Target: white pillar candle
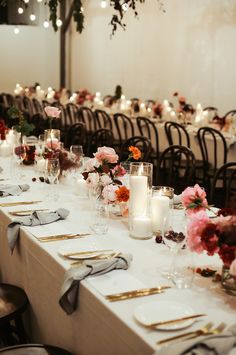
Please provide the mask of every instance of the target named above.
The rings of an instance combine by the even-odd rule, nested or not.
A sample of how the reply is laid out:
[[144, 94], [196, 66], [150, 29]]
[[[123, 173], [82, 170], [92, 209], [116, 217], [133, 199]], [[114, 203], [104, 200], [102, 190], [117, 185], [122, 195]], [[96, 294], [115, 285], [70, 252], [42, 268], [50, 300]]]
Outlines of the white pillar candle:
[[142, 216], [138, 217], [134, 217], [132, 221], [132, 235], [134, 238], [138, 238], [142, 239], [143, 238], [147, 238], [151, 236], [152, 234], [152, 227], [151, 218], [145, 216]]
[[151, 212], [152, 228], [153, 232], [162, 231], [163, 227], [163, 223], [165, 218], [168, 217], [169, 212], [170, 208], [170, 202], [169, 197], [165, 196], [154, 195], [151, 199]]
[[148, 181], [147, 176], [137, 176], [131, 175], [130, 178], [130, 210], [133, 216], [144, 215], [145, 215], [147, 210], [148, 194]]
[[45, 166], [46, 160], [44, 158], [40, 158], [42, 159], [37, 160], [37, 170], [40, 172], [44, 172], [45, 170]]
[[0, 147], [0, 155], [3, 156], [9, 156], [11, 153], [12, 148], [10, 144], [7, 143], [7, 141], [3, 141], [3, 142]]
[[13, 130], [9, 130], [9, 131], [6, 135], [6, 141], [9, 145], [13, 146], [15, 144], [16, 138], [15, 134], [14, 134]]
[[79, 178], [76, 183], [76, 194], [80, 196], [81, 197], [87, 197], [88, 195], [88, 188], [87, 184], [85, 180], [81, 178]]

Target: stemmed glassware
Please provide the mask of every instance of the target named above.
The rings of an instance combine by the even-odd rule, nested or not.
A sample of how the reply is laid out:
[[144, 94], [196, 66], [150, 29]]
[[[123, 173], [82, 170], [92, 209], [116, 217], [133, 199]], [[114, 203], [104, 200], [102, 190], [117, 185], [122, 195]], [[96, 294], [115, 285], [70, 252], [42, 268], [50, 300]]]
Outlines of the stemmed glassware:
[[49, 193], [48, 197], [54, 199], [52, 200], [57, 200], [58, 198], [58, 196], [55, 191], [55, 187], [58, 182], [58, 178], [60, 173], [60, 166], [59, 159], [57, 158], [48, 158], [50, 159], [46, 159], [45, 174], [45, 180], [50, 186], [51, 193]]
[[26, 146], [24, 144], [20, 143], [17, 143], [13, 145], [13, 157], [18, 166], [19, 171], [18, 176], [19, 174], [19, 178], [22, 178], [23, 176], [20, 169], [23, 162], [26, 157]]
[[83, 146], [81, 145], [71, 145], [70, 148], [70, 152], [72, 156], [72, 158], [76, 164], [76, 167], [73, 172], [73, 177], [75, 178], [77, 177], [77, 173], [79, 173], [83, 170], [82, 169], [84, 162]]

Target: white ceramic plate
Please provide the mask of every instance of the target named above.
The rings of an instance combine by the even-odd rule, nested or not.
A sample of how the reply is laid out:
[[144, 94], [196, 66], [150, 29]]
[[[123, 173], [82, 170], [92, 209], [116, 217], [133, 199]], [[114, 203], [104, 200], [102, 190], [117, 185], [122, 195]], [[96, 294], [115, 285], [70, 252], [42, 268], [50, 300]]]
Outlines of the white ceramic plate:
[[[88, 248], [84, 250], [78, 250], [74, 249], [61, 248], [58, 252], [60, 256], [66, 257], [68, 259], [74, 260], [91, 259], [101, 255], [109, 254], [115, 251], [112, 250], [104, 249], [100, 250], [102, 251], [98, 250], [93, 251], [93, 248]], [[65, 255], [67, 254], [74, 254], [72, 255]], [[75, 253], [78, 251], [78, 254]], [[82, 254], [79, 253], [84, 253]]]
[[[153, 323], [170, 320], [176, 319], [192, 315], [196, 313], [191, 307], [185, 305], [185, 304], [172, 301], [154, 301], [146, 303], [140, 305], [135, 309], [134, 314], [135, 319], [141, 324], [146, 325]], [[195, 319], [189, 319], [191, 320], [186, 320], [182, 322], [168, 325], [158, 326], [158, 329], [163, 330], [174, 330], [186, 328], [194, 323]]]

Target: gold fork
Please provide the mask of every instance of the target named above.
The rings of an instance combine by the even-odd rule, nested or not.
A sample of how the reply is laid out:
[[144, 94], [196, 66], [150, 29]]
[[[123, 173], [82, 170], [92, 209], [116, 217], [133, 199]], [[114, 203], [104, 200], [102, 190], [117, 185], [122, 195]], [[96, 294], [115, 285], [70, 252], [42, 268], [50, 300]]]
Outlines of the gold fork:
[[175, 336], [167, 338], [157, 342], [159, 345], [167, 343], [172, 341], [184, 339], [183, 340], [191, 339], [209, 333], [211, 328], [213, 327], [213, 323], [211, 322], [209, 322], [203, 327], [195, 331], [193, 331], [185, 333]]
[[[205, 335], [210, 335], [219, 334], [223, 332], [226, 327], [226, 324], [223, 322], [221, 323], [215, 328], [206, 333], [203, 334]], [[199, 335], [194, 335], [193, 337], [187, 338], [189, 339], [193, 339], [197, 337]]]

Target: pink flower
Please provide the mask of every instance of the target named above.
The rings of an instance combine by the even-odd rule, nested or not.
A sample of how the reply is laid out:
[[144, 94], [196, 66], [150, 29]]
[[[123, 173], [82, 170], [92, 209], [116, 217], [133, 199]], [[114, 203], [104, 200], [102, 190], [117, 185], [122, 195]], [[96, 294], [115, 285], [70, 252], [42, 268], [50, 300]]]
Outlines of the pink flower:
[[48, 117], [55, 118], [59, 118], [61, 112], [62, 111], [57, 108], [58, 107], [51, 106], [46, 106], [45, 109], [44, 109]]
[[46, 144], [46, 147], [53, 150], [57, 150], [60, 149], [61, 145], [61, 144], [57, 139], [53, 139], [53, 137], [51, 140], [49, 139]]
[[99, 166], [99, 162], [94, 158], [92, 158], [87, 160], [86, 160], [84, 164], [84, 171], [87, 172], [91, 172], [95, 170], [94, 168]]
[[126, 171], [121, 165], [117, 165], [113, 168], [115, 169], [112, 169], [112, 173], [114, 177], [121, 177], [125, 175], [126, 173]]
[[230, 269], [229, 271], [231, 275], [236, 277], [236, 257], [231, 264]]
[[119, 187], [116, 185], [110, 184], [108, 185], [107, 185], [103, 188], [102, 195], [104, 199], [104, 203], [106, 204], [113, 203], [116, 201], [117, 196], [115, 192]]
[[181, 200], [183, 205], [186, 209], [186, 214], [190, 215], [197, 212], [201, 210], [205, 210], [208, 206], [208, 204], [206, 198], [206, 192], [202, 189], [200, 187], [197, 183], [194, 187], [189, 187], [184, 190], [181, 195]]
[[100, 178], [101, 182], [103, 186], [108, 185], [112, 183], [112, 180], [109, 175], [105, 174], [103, 174]]
[[188, 224], [187, 229], [187, 237], [188, 235], [187, 242], [188, 246], [192, 252], [193, 251], [194, 251], [200, 254], [201, 253], [203, 252], [204, 248], [202, 244], [201, 236], [203, 231], [205, 228], [206, 224], [210, 222], [210, 220], [207, 215], [205, 211], [199, 211], [194, 215]]
[[97, 151], [94, 155], [97, 160], [102, 163], [104, 161], [108, 162], [109, 163], [117, 163], [118, 159], [119, 158], [114, 149], [109, 147], [103, 146], [104, 147], [99, 147]]

